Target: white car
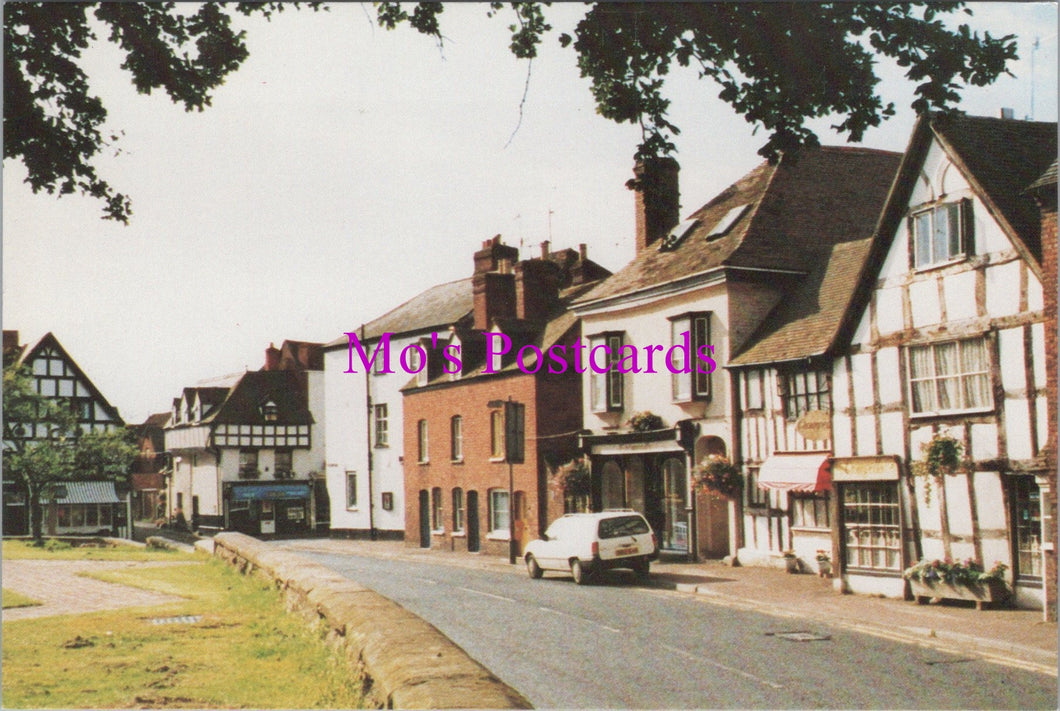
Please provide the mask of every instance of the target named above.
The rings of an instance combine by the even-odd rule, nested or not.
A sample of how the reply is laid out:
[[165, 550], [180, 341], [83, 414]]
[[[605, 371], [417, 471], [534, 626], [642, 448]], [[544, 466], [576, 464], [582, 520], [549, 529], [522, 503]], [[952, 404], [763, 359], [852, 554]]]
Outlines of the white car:
[[534, 579], [541, 578], [544, 570], [569, 572], [577, 584], [584, 584], [601, 571], [613, 568], [630, 568], [642, 579], [648, 575], [651, 561], [658, 556], [656, 538], [645, 518], [638, 512], [631, 510], [608, 510], [599, 513], [567, 514], [553, 522], [541, 538], [530, 542], [525, 549], [524, 558], [529, 576]]

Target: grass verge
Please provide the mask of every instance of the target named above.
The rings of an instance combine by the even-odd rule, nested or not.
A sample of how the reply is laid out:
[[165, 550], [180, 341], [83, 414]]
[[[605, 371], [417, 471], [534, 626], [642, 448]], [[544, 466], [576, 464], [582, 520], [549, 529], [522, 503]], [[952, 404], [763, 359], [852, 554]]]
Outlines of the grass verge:
[[324, 643], [319, 629], [312, 629], [302, 618], [285, 613], [280, 593], [257, 578], [243, 576], [220, 561], [199, 556], [182, 565], [115, 570], [93, 576], [113, 582], [135, 585], [185, 597], [185, 601], [154, 607], [9, 622], [3, 624], [2, 683], [5, 708], [345, 708], [360, 708], [359, 681], [353, 676], [343, 658]]
[[94, 544], [74, 546], [66, 542], [55, 540], [47, 540], [43, 546], [35, 546], [31, 541], [15, 540], [3, 540], [2, 545], [2, 555], [4, 559], [12, 560], [27, 559], [56, 560], [87, 560], [132, 561], [178, 560], [191, 557], [190, 554], [170, 549], [146, 548], [128, 545], [98, 546]]
[[35, 606], [40, 604], [40, 602], [31, 598], [5, 588], [0, 590], [2, 593], [2, 608], [7, 609], [23, 607]]

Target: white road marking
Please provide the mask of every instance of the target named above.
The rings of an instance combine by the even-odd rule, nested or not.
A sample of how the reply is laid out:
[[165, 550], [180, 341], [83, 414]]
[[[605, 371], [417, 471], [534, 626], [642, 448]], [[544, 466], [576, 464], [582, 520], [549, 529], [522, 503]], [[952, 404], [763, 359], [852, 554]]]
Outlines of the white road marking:
[[707, 664], [726, 671], [737, 674], [751, 680], [775, 689], [782, 689], [786, 688], [784, 685], [759, 677], [746, 671], [728, 666], [699, 655], [694, 655], [684, 650], [663, 644], [663, 648], [674, 653], [700, 663]]
[[457, 589], [467, 592], [513, 603], [516, 602], [514, 599], [490, 593], [468, 588], [457, 586]]
[[605, 630], [615, 633], [620, 633], [620, 630], [588, 619], [546, 607], [538, 607], [539, 610], [557, 615], [566, 617], [599, 627]]

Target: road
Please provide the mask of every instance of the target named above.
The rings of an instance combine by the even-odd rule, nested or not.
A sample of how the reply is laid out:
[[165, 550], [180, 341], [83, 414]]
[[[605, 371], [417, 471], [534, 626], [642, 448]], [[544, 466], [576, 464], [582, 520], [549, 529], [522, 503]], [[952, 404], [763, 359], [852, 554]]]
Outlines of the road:
[[814, 623], [809, 624], [718, 606], [701, 597], [640, 587], [620, 570], [594, 586], [575, 586], [570, 578], [550, 573], [537, 582], [510, 572], [333, 553], [314, 553], [302, 549], [297, 551], [383, 594], [429, 622], [541, 708], [1056, 708], [1056, 678]]

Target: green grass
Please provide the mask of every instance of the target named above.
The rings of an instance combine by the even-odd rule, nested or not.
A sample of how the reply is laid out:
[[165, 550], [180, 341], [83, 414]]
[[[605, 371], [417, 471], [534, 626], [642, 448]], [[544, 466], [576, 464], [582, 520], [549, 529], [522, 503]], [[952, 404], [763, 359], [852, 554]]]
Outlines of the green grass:
[[2, 608], [4, 609], [24, 607], [35, 606], [41, 603], [38, 601], [5, 588], [2, 591]]
[[2, 544], [2, 555], [4, 559], [84, 560], [131, 561], [146, 561], [191, 559], [194, 555], [170, 549], [143, 548], [130, 545], [118, 545], [102, 547], [76, 546], [57, 540], [46, 540], [43, 546], [34, 546], [31, 541], [15, 540], [4, 540]]
[[[185, 601], [152, 607], [3, 623], [2, 680], [4, 708], [220, 708], [361, 708], [360, 681], [351, 673], [342, 655], [325, 645], [319, 628], [313, 628], [300, 617], [285, 612], [279, 592], [259, 579], [244, 576], [218, 560], [198, 556], [181, 565], [110, 571], [92, 577], [183, 596]], [[198, 623], [152, 624], [151, 619], [201, 614]]]

